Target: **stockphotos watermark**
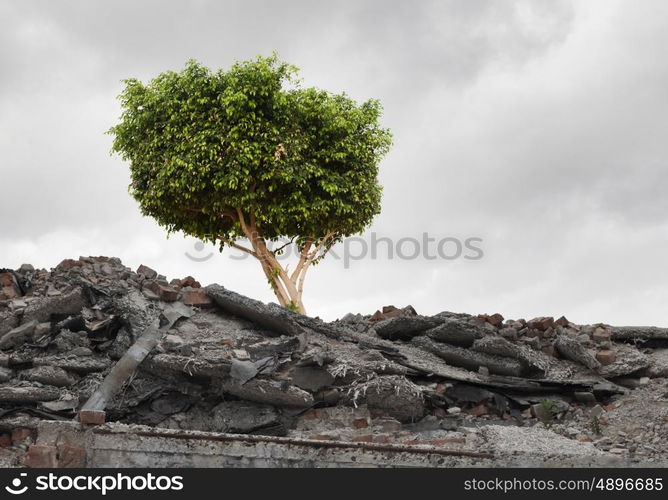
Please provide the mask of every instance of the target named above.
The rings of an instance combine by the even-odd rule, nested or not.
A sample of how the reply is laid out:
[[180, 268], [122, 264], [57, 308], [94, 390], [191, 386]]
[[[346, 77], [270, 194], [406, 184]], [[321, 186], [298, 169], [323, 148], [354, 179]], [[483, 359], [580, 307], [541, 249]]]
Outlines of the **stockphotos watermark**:
[[5, 490], [12, 495], [18, 496], [30, 491], [39, 491], [54, 492], [58, 491], [81, 492], [97, 492], [103, 496], [110, 492], [119, 492], [142, 491], [154, 492], [181, 491], [184, 487], [183, 476], [167, 474], [157, 475], [152, 473], [131, 475], [120, 473], [97, 475], [79, 475], [57, 474], [51, 473], [34, 477], [34, 483], [29, 486], [27, 479], [27, 473], [21, 473], [12, 480], [10, 484], [5, 486]]
[[[474, 261], [481, 260], [485, 255], [482, 247], [483, 239], [475, 236], [464, 238], [450, 236], [436, 237], [424, 232], [420, 238], [412, 237], [403, 237], [396, 239], [388, 237], [380, 237], [374, 232], [370, 232], [367, 237], [354, 236], [343, 239], [342, 243], [336, 245], [327, 252], [327, 259], [342, 261], [345, 269], [350, 268], [353, 262], [368, 259], [404, 260], [408, 261], [421, 259], [433, 261], [438, 260], [452, 261], [462, 259]], [[286, 260], [299, 255], [299, 251], [296, 244], [292, 244], [290, 240], [283, 239], [275, 242], [268, 242], [267, 247], [271, 250], [281, 249], [277, 256], [277, 260]], [[186, 257], [195, 262], [204, 262], [213, 258], [216, 252], [209, 250], [203, 241], [196, 241], [193, 246], [193, 251], [185, 252]], [[247, 253], [230, 247], [230, 258], [234, 260], [244, 260], [252, 256]]]

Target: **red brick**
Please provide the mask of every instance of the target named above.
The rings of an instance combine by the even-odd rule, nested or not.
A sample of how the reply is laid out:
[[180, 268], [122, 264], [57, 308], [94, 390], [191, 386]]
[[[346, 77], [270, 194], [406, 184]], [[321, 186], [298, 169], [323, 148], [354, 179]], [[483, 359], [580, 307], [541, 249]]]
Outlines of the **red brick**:
[[66, 259], [62, 261], [56, 266], [57, 269], [62, 270], [67, 270], [71, 269], [75, 267], [82, 267], [84, 263], [79, 260], [67, 259]]
[[386, 444], [390, 442], [391, 442], [391, 436], [387, 434], [380, 434], [374, 436], [373, 442], [377, 443]]
[[57, 446], [57, 453], [58, 467], [63, 468], [82, 468], [86, 466], [86, 453], [84, 447], [71, 445], [68, 443], [64, 443]]
[[189, 287], [198, 289], [201, 288], [201, 284], [191, 276], [188, 276], [180, 280], [180, 286], [183, 287]]
[[4, 272], [6, 273], [0, 273], [0, 300], [8, 300], [13, 299], [20, 296], [20, 292], [16, 284], [14, 277], [12, 273]]
[[592, 339], [597, 342], [605, 342], [610, 340], [611, 338], [611, 333], [604, 329], [599, 327], [594, 331], [592, 335]]
[[181, 299], [184, 304], [187, 305], [203, 308], [204, 307], [209, 307], [213, 304], [210, 298], [207, 294], [204, 289], [198, 288], [188, 290], [182, 290], [182, 297]]
[[155, 279], [157, 276], [157, 272], [149, 267], [142, 264], [138, 268], [136, 272], [137, 274], [142, 275], [147, 278], [150, 279]]
[[616, 358], [615, 352], [613, 350], [609, 350], [601, 350], [596, 353], [596, 358], [603, 366], [611, 364], [615, 362]]
[[378, 310], [370, 317], [370, 321], [372, 322], [376, 322], [380, 321], [384, 319], [384, 317], [381, 311], [379, 310]]
[[501, 314], [497, 313], [494, 313], [487, 318], [487, 321], [491, 324], [495, 326], [499, 326], [503, 322], [504, 318]]
[[0, 434], [0, 447], [8, 447], [12, 445], [12, 441], [11, 436], [9, 433], [4, 433]]
[[479, 416], [488, 414], [489, 412], [488, 408], [486, 407], [484, 403], [483, 403], [466, 410], [464, 411], [467, 413], [474, 416]]
[[169, 285], [162, 285], [157, 282], [153, 281], [146, 286], [154, 293], [160, 297], [160, 299], [166, 302], [173, 302], [177, 300], [178, 296], [178, 291], [173, 287]]
[[554, 319], [551, 317], [537, 317], [527, 322], [527, 325], [531, 328], [533, 328], [541, 330], [545, 330], [551, 327], [553, 327], [554, 323]]
[[555, 324], [559, 326], [566, 327], [569, 325], [569, 321], [564, 317], [566, 316], [562, 316], [556, 320], [555, 323]]
[[95, 425], [100, 425], [105, 423], [105, 412], [100, 410], [80, 410], [78, 416], [80, 422], [84, 424]]
[[13, 429], [11, 435], [12, 442], [21, 441], [29, 437], [31, 437], [32, 433], [30, 429], [26, 428], [24, 428], [18, 427], [20, 428], [15, 428]]
[[26, 467], [35, 468], [54, 468], [58, 466], [57, 455], [57, 450], [55, 446], [39, 445], [31, 445], [23, 458], [23, 463]]
[[369, 424], [367, 418], [358, 418], [353, 420], [353, 427], [357, 429], [366, 428], [370, 425]]

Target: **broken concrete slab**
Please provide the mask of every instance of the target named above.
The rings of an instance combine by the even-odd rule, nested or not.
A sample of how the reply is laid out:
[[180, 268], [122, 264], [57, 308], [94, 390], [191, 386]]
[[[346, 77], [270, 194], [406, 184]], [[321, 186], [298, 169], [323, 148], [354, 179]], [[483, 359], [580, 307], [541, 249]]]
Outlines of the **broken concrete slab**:
[[70, 386], [76, 383], [78, 378], [70, 374], [65, 370], [59, 367], [49, 365], [45, 365], [21, 371], [21, 378], [30, 381], [39, 382], [43, 384], [59, 387], [65, 387]]
[[273, 372], [278, 364], [278, 361], [273, 357], [267, 357], [252, 361], [248, 359], [242, 360], [233, 358], [231, 361], [230, 377], [242, 385], [261, 373], [267, 375]]
[[472, 349], [476, 351], [485, 353], [494, 356], [499, 356], [506, 357], [518, 360], [524, 367], [523, 371], [534, 378], [543, 376], [548, 372], [550, 363], [549, 357], [542, 352], [532, 349], [525, 345], [511, 342], [502, 337], [493, 335], [488, 336], [475, 340]]
[[187, 356], [163, 353], [152, 356], [142, 364], [141, 369], [157, 374], [169, 372], [192, 377], [223, 378], [229, 377], [231, 369], [231, 360], [221, 360], [217, 362], [213, 362], [191, 356]]
[[522, 374], [522, 366], [517, 360], [488, 354], [483, 352], [478, 352], [443, 343], [435, 342], [429, 338], [421, 337], [416, 337], [411, 341], [415, 345], [429, 351], [443, 359], [449, 364], [477, 372], [480, 367], [486, 367], [490, 373], [518, 377]]
[[64, 317], [78, 314], [86, 305], [82, 290], [78, 288], [70, 292], [59, 296], [51, 297], [36, 298], [30, 302], [23, 315], [23, 322], [35, 320], [39, 322], [45, 322], [50, 320], [53, 315]]
[[9, 381], [10, 380], [14, 377], [14, 371], [11, 369], [7, 368], [3, 366], [0, 366], [0, 383], [4, 383]]
[[468, 347], [472, 346], [475, 340], [482, 338], [485, 334], [483, 330], [478, 327], [467, 322], [457, 319], [444, 319], [441, 324], [427, 331], [426, 335], [435, 341], [447, 343], [462, 347]]
[[224, 401], [211, 410], [211, 419], [209, 426], [211, 431], [245, 434], [265, 434], [268, 430], [270, 435], [284, 434], [286, 430], [278, 428], [282, 427], [279, 414], [273, 406], [254, 403], [246, 401]]
[[76, 373], [81, 374], [85, 374], [104, 371], [112, 365], [111, 361], [105, 358], [86, 356], [53, 355], [55, 356], [45, 356], [34, 358], [33, 363], [36, 366], [52, 366]]
[[361, 381], [352, 385], [348, 392], [348, 396], [353, 406], [358, 406], [362, 403], [366, 404], [371, 411], [379, 414], [383, 414], [395, 418], [401, 422], [411, 422], [415, 421], [424, 415], [425, 407], [421, 388], [404, 377], [400, 376], [380, 376], [367, 380]]
[[4, 311], [0, 310], [0, 335], [3, 335], [8, 332], [15, 328], [19, 323], [19, 319], [18, 315], [15, 315], [13, 311], [8, 310]]
[[225, 380], [219, 386], [221, 391], [225, 393], [231, 394], [241, 399], [281, 407], [311, 407], [314, 403], [313, 395], [299, 388], [284, 381], [283, 382], [276, 380], [255, 378], [243, 384], [233, 380]]
[[267, 305], [259, 301], [248, 298], [226, 289], [219, 285], [210, 285], [206, 287], [206, 292], [218, 307], [227, 312], [256, 323], [279, 334], [296, 336], [304, 333], [304, 329], [295, 320], [290, 311], [275, 304], [271, 304]]
[[668, 340], [668, 328], [661, 328], [649, 326], [640, 327], [630, 326], [620, 326], [622, 327], [608, 326], [612, 339], [618, 341], [637, 341], [660, 340]]
[[596, 370], [600, 369], [601, 365], [591, 353], [581, 344], [575, 340], [565, 335], [559, 335], [554, 342], [554, 346], [560, 355], [567, 359], [580, 364], [592, 370]]
[[614, 357], [609, 363], [605, 363], [598, 371], [604, 378], [611, 378], [631, 375], [648, 369], [650, 365], [650, 361], [648, 357], [633, 347], [624, 345], [617, 345], [614, 351]]
[[316, 392], [324, 388], [331, 386], [335, 380], [334, 376], [326, 370], [318, 366], [302, 366], [293, 369], [290, 373], [292, 379], [292, 383], [298, 387], [311, 392]]
[[409, 339], [426, 331], [435, 326], [440, 322], [436, 319], [419, 316], [398, 316], [383, 320], [375, 324], [373, 328], [378, 336], [384, 339], [393, 340], [401, 339], [405, 340]]
[[25, 323], [4, 334], [0, 339], [0, 350], [5, 350], [18, 347], [28, 341], [31, 341], [33, 337], [33, 333], [38, 323], [36, 320], [32, 320]]
[[54, 387], [46, 387], [39, 385], [25, 385], [15, 386], [17, 385], [0, 384], [0, 402], [15, 403], [30, 403], [57, 400], [60, 396], [60, 391]]
[[668, 347], [663, 349], [656, 349], [647, 355], [649, 363], [647, 370], [647, 375], [652, 378], [668, 377]]

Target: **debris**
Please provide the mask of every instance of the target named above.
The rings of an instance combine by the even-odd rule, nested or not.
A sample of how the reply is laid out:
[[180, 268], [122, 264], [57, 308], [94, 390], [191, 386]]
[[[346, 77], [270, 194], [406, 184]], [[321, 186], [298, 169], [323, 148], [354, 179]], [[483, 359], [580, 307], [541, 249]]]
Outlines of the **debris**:
[[169, 285], [161, 284], [156, 281], [150, 281], [146, 286], [150, 290], [161, 300], [165, 302], [175, 302], [178, 298], [178, 291], [173, 287]]
[[565, 358], [577, 363], [579, 363], [592, 370], [598, 369], [601, 365], [591, 353], [584, 347], [576, 341], [566, 336], [562, 335], [556, 339], [554, 345], [559, 354]]
[[419, 316], [398, 316], [383, 320], [375, 324], [374, 328], [378, 336], [384, 339], [392, 340], [403, 339], [409, 339], [435, 326], [439, 322], [431, 318], [427, 318]]
[[24, 385], [18, 386], [14, 385], [0, 384], [0, 402], [23, 403], [28, 403], [44, 401], [51, 401], [59, 398], [60, 394], [59, 390], [54, 387], [46, 387], [38, 385]]
[[413, 422], [424, 415], [424, 400], [421, 389], [404, 377], [398, 376], [379, 376], [367, 381], [361, 381], [353, 384], [348, 393], [351, 403], [355, 406], [365, 403], [372, 412], [394, 418], [402, 422]]
[[78, 412], [78, 419], [82, 424], [95, 425], [101, 425], [105, 423], [105, 419], [106, 415], [104, 411], [100, 410], [87, 409], [83, 409]]
[[181, 294], [182, 294], [181, 299], [184, 304], [191, 306], [202, 308], [211, 307], [212, 305], [212, 301], [204, 290], [198, 287], [199, 288], [186, 288], [182, 289]]
[[484, 336], [484, 332], [480, 328], [465, 322], [449, 319], [445, 319], [441, 324], [427, 331], [426, 334], [430, 338], [439, 342], [443, 342], [463, 347], [470, 347], [476, 339], [480, 339]]
[[32, 339], [32, 335], [38, 323], [35, 319], [19, 326], [4, 334], [0, 340], [0, 349], [4, 350], [17, 347]]
[[251, 321], [279, 334], [290, 335], [299, 335], [304, 333], [304, 329], [299, 325], [289, 310], [274, 304], [266, 305], [259, 301], [245, 297], [225, 289], [218, 285], [210, 285], [206, 287], [206, 292], [213, 300], [218, 307], [227, 312]]
[[631, 326], [615, 327], [613, 326], [609, 328], [612, 340], [620, 341], [637, 341], [660, 340], [668, 340], [668, 328], [646, 327], [635, 327]]
[[255, 378], [244, 384], [230, 380], [222, 382], [220, 386], [222, 392], [228, 393], [245, 400], [281, 407], [311, 407], [314, 403], [313, 396], [309, 393], [295, 386], [270, 379], [263, 379]]
[[596, 355], [596, 359], [598, 360], [600, 364], [604, 366], [612, 364], [616, 360], [616, 356], [614, 351], [607, 349], [603, 349], [605, 350], [598, 351]]
[[45, 365], [25, 370], [21, 372], [21, 378], [27, 380], [57, 387], [65, 387], [73, 385], [77, 382], [77, 378], [71, 375], [65, 370], [57, 366]]
[[490, 373], [519, 377], [522, 371], [522, 367], [520, 363], [514, 359], [492, 355], [442, 343], [436, 343], [429, 339], [422, 337], [417, 337], [413, 339], [412, 343], [433, 353], [442, 358], [449, 364], [467, 369], [473, 371], [477, 371], [482, 366], [486, 367]]
[[191, 312], [182, 308], [172, 307], [165, 309], [161, 317], [155, 319], [151, 325], [128, 350], [125, 354], [114, 366], [105, 379], [82, 407], [83, 410], [104, 410], [109, 400], [121, 389], [124, 382], [129, 378], [139, 365], [158, 343], [164, 330], [168, 330], [179, 318], [191, 316]]
[[335, 379], [327, 370], [317, 366], [301, 366], [291, 370], [292, 383], [298, 387], [313, 392], [317, 392], [324, 388], [332, 385]]
[[9, 272], [4, 270], [0, 270], [0, 300], [10, 300], [22, 296], [21, 291], [17, 280], [13, 272]]
[[[631, 329], [634, 334], [601, 324], [576, 325], [563, 318], [505, 319], [499, 314], [475, 316], [445, 311], [433, 316], [418, 316], [412, 307], [387, 306], [373, 315], [349, 314], [334, 323], [304, 316], [273, 304], [267, 305], [214, 285], [204, 288], [192, 277], [170, 280], [145, 266], [136, 274], [115, 258], [85, 257], [65, 262], [50, 272], [24, 268], [9, 273], [20, 295], [0, 303], [0, 432], [9, 434], [14, 429], [33, 428], [40, 419], [69, 419], [102, 401], [107, 422], [148, 425], [173, 429], [305, 437], [315, 435], [363, 443], [420, 443], [428, 448], [454, 443], [478, 448], [489, 424], [529, 428], [537, 423], [531, 416], [548, 407], [554, 416], [549, 428], [575, 442], [592, 434], [590, 409], [599, 403], [614, 411], [597, 417], [606, 435], [612, 426], [629, 434], [628, 441], [612, 439], [606, 449], [644, 450], [642, 445], [629, 445], [634, 428], [614, 420], [628, 410], [649, 412], [652, 427], [641, 440], [659, 451], [646, 451], [656, 458], [665, 448], [653, 440], [664, 431], [665, 411], [657, 416], [651, 410], [667, 391], [661, 385], [668, 372], [668, 356], [658, 328]], [[643, 404], [628, 409], [624, 399], [632, 395]], [[633, 413], [635, 421], [641, 422], [643, 413]], [[76, 464], [77, 451], [68, 452]]]
[[136, 271], [138, 275], [142, 276], [147, 279], [153, 280], [153, 279], [157, 278], [158, 273], [154, 270], [149, 267], [142, 264], [138, 267], [137, 271]]
[[53, 315], [64, 317], [78, 314], [86, 304], [81, 289], [76, 289], [68, 293], [53, 297], [45, 297], [32, 300], [24, 312], [23, 317], [23, 323], [33, 320], [40, 322], [45, 322], [50, 320]]

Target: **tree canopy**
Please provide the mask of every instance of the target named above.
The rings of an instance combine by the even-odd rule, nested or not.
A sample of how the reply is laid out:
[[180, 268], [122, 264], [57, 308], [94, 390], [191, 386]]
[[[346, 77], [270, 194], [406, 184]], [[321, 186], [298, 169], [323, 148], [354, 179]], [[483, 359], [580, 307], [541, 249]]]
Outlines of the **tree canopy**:
[[[391, 133], [379, 125], [381, 106], [374, 98], [359, 104], [345, 94], [335, 94], [315, 88], [303, 88], [296, 77], [298, 68], [281, 61], [276, 55], [235, 63], [231, 68], [214, 72], [191, 59], [181, 72], [166, 71], [147, 84], [129, 78], [119, 98], [122, 106], [120, 122], [109, 130], [114, 137], [112, 149], [131, 165], [130, 193], [138, 202], [143, 214], [152, 217], [169, 232], [181, 232], [206, 241], [238, 248], [258, 258], [281, 304], [305, 312], [300, 297], [307, 268], [320, 259], [333, 244], [347, 236], [363, 231], [380, 211], [381, 189], [378, 180], [378, 164], [391, 145]], [[296, 243], [300, 257], [291, 275], [281, 266], [267, 242], [287, 238]], [[251, 246], [243, 246], [238, 239], [247, 237]]]

